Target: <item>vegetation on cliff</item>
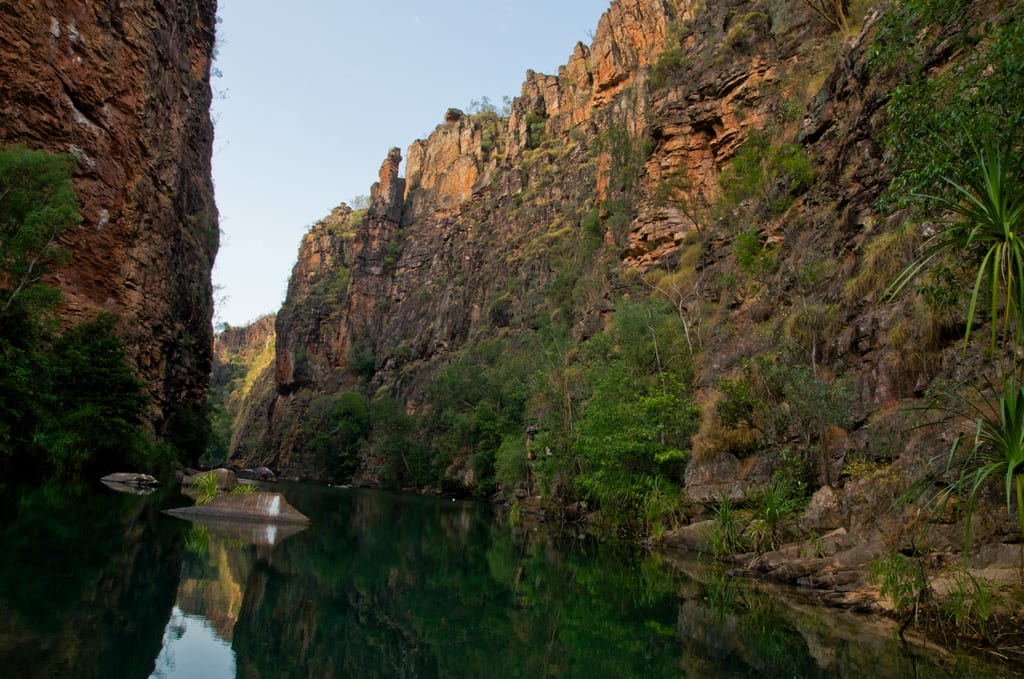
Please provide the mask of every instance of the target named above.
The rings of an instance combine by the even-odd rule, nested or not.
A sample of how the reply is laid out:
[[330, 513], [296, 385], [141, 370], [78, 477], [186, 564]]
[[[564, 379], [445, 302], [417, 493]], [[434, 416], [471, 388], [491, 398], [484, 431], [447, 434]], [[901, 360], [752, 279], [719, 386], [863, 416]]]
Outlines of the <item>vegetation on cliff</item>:
[[147, 427], [193, 452], [202, 448], [203, 414], [211, 354], [213, 289], [210, 276], [220, 234], [211, 173], [213, 126], [210, 116], [210, 69], [216, 29], [216, 0], [142, 0], [126, 12], [108, 3], [5, 4], [0, 16], [0, 145], [19, 144], [53, 153], [73, 153], [81, 159], [74, 167], [71, 180], [78, 197], [81, 224], [62, 233], [59, 244], [72, 255], [51, 272], [63, 295], [57, 314], [65, 326], [107, 312], [117, 317], [117, 335], [133, 373], [144, 381], [148, 404], [143, 418]]
[[232, 449], [248, 449], [258, 447], [264, 436], [262, 429], [254, 431], [251, 424], [255, 419], [253, 410], [265, 409], [273, 390], [273, 366], [275, 346], [274, 324], [276, 319], [273, 315], [263, 317], [243, 329], [224, 327], [214, 342], [213, 370], [210, 382], [209, 405], [211, 424], [211, 433], [206, 450], [200, 461], [203, 466], [222, 465], [228, 461]]
[[106, 314], [60, 331], [56, 314], [61, 292], [44, 281], [44, 277], [70, 255], [58, 246], [59, 235], [79, 222], [78, 201], [71, 184], [71, 170], [77, 159], [16, 146], [0, 149], [0, 299], [0, 470], [14, 478], [72, 477], [84, 472], [114, 471], [128, 465], [150, 469], [174, 456], [156, 445], [142, 427], [147, 414], [147, 402], [141, 381], [134, 375], [114, 330], [115, 320]]

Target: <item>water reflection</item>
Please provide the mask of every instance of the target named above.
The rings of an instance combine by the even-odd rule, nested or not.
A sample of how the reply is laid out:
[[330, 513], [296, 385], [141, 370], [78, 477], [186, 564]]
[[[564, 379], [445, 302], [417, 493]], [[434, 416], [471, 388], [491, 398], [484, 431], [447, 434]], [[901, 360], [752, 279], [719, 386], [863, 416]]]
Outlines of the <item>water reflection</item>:
[[222, 538], [238, 541], [242, 543], [265, 547], [272, 547], [287, 538], [308, 528], [305, 524], [293, 523], [278, 524], [244, 520], [236, 521], [204, 517], [178, 517], [184, 520], [192, 522], [194, 527]]
[[234, 638], [240, 676], [261, 675], [274, 666], [276, 676], [628, 676], [677, 676], [679, 671], [673, 635], [676, 614], [673, 577], [666, 572], [638, 578], [639, 563], [622, 562], [620, 556], [586, 543], [520, 539], [496, 522], [488, 509], [475, 504], [357, 491], [289, 499], [314, 520], [309, 530], [286, 541], [254, 567]]
[[310, 528], [272, 546], [255, 544], [157, 513], [152, 500], [129, 498], [135, 505], [80, 496], [71, 503], [33, 496], [26, 504], [3, 508], [18, 519], [0, 528], [6, 550], [0, 562], [0, 665], [17, 676], [402, 677], [577, 677], [979, 676], [958, 667], [949, 657], [893, 647], [889, 628], [872, 629], [867, 621], [789, 602], [773, 593], [693, 563], [665, 564], [658, 556], [504, 525], [483, 505], [365, 491], [286, 486], [288, 500], [313, 520]]
[[229, 677], [235, 677], [235, 656], [229, 641], [221, 637], [205, 617], [187, 614], [175, 605], [164, 634], [161, 651], [156, 660], [155, 669], [151, 676], [155, 679], [169, 679], [174, 678], [191, 679]]
[[145, 498], [123, 495], [97, 488], [77, 484], [25, 489], [6, 488], [0, 495], [0, 622], [0, 666], [5, 677], [146, 677], [161, 646], [161, 636], [178, 587], [181, 546], [180, 532], [159, 519], [161, 496]]

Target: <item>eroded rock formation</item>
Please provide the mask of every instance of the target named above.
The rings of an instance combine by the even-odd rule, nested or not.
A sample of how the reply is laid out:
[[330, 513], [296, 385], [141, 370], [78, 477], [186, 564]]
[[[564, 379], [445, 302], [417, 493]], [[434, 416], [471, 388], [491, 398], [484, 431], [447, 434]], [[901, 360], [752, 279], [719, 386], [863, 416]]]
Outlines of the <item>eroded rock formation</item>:
[[[710, 7], [686, 1], [630, 0], [613, 3], [600, 19], [590, 47], [578, 43], [556, 76], [528, 71], [520, 96], [512, 101], [508, 117], [450, 110], [428, 139], [413, 141], [406, 153], [406, 180], [398, 178], [400, 152], [393, 148], [384, 163], [368, 211], [344, 228], [328, 228], [326, 219], [305, 236], [277, 326], [276, 399], [268, 424], [274, 442], [258, 461], [297, 464], [286, 431], [316, 395], [356, 387], [360, 375], [372, 374], [373, 384], [399, 394], [413, 411], [421, 404], [432, 365], [467, 343], [483, 327], [521, 327], [545, 313], [541, 292], [561, 275], [568, 249], [590, 219], [620, 263], [641, 271], [675, 257], [717, 192], [718, 174], [750, 131], [765, 127], [788, 96], [805, 98], [808, 92], [791, 92], [801, 65], [795, 52], [824, 31], [808, 11], [789, 10], [772, 19], [750, 8]], [[568, 303], [578, 340], [600, 330], [613, 306], [614, 280], [598, 271], [616, 265], [597, 252], [579, 274], [595, 278], [589, 293]], [[649, 84], [663, 54], [674, 49], [685, 55], [668, 83]], [[685, 187], [691, 200], [658, 198], [659, 185], [670, 179]], [[332, 309], [323, 293], [328, 280], [335, 280], [339, 265], [347, 276]], [[346, 207], [339, 218], [351, 219]]]
[[62, 239], [72, 253], [71, 262], [54, 276], [65, 296], [62, 315], [67, 324], [103, 312], [114, 314], [129, 357], [153, 396], [152, 424], [159, 432], [168, 428], [178, 410], [201, 407], [210, 370], [212, 299], [210, 274], [219, 236], [210, 165], [212, 145], [210, 66], [214, 42], [216, 2], [212, 0], [145, 1], [133, 3], [58, 0], [5, 3], [0, 9], [0, 144], [24, 143], [27, 147], [78, 155], [79, 162], [73, 177], [84, 221]]
[[[369, 399], [385, 393], [430, 426], [429, 386], [448, 360], [478, 343], [569, 327], [560, 366], [539, 366], [570, 402], [579, 346], [607, 327], [622, 297], [656, 294], [674, 305], [696, 368], [694, 399], [703, 417], [679, 480], [687, 497], [697, 503], [750, 498], [779, 475], [782, 453], [800, 448], [809, 494], [828, 488], [830, 512], [817, 507], [804, 524], [816, 530], [857, 530], [856, 543], [901, 544], [915, 524], [892, 512], [866, 524], [858, 518], [865, 508], [891, 504], [893, 497], [864, 496], [860, 473], [890, 479], [889, 491], [921, 472], [926, 457], [953, 440], [951, 430], [910, 430], [904, 411], [941, 374], [961, 376], [979, 365], [962, 362], [956, 322], [930, 316], [910, 297], [880, 305], [883, 290], [902, 265], [897, 251], [883, 263], [877, 251], [906, 215], [879, 210], [877, 202], [891, 179], [879, 140], [886, 125], [886, 107], [898, 74], [873, 67], [868, 55], [883, 15], [881, 6], [857, 18], [858, 30], [839, 36], [804, 3], [625, 0], [612, 3], [589, 46], [578, 44], [557, 76], [530, 72], [508, 115], [449, 110], [432, 134], [408, 147], [404, 188], [396, 149], [389, 153], [365, 215], [341, 209], [344, 229], [317, 225], [303, 241], [284, 308], [278, 318], [276, 391], [268, 408], [253, 409], [267, 435], [262, 448], [231, 451], [247, 464], [267, 463], [287, 474], [331, 476], [306, 450], [302, 422], [330, 396], [354, 389]], [[802, 386], [841, 384], [849, 396], [836, 404], [784, 395], [778, 383], [766, 387], [780, 424], [763, 419], [726, 430], [716, 414], [724, 380], [768, 381], [756, 366], [783, 362]], [[457, 487], [473, 487], [478, 477], [464, 449], [440, 470]], [[732, 195], [743, 148], [757, 184]], [[366, 458], [355, 481], [372, 485], [386, 465]], [[772, 153], [795, 164], [790, 175], [771, 174]], [[831, 408], [843, 413], [815, 431], [809, 419]], [[939, 43], [928, 64], [946, 63], [952, 54]], [[757, 262], [738, 263], [742, 234]], [[752, 446], [772, 426], [777, 435], [770, 445]], [[529, 508], [526, 488], [515, 495]], [[949, 543], [941, 528], [936, 543]]]

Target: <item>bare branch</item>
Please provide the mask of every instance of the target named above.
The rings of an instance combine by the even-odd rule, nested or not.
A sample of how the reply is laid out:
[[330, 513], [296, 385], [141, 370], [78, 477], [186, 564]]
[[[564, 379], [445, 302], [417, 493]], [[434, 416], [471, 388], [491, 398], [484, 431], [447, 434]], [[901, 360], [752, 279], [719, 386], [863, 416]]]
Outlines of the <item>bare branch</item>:
[[805, 4], [807, 5], [825, 21], [840, 31], [845, 34], [849, 31], [849, 25], [846, 6], [848, 0], [804, 0]]
[[48, 252], [50, 247], [56, 238], [57, 233], [52, 233], [44, 246], [37, 252], [28, 265], [18, 284], [11, 293], [6, 301], [0, 314], [8, 312], [14, 300], [25, 288], [41, 279], [41, 275], [33, 278], [32, 274], [43, 255]]

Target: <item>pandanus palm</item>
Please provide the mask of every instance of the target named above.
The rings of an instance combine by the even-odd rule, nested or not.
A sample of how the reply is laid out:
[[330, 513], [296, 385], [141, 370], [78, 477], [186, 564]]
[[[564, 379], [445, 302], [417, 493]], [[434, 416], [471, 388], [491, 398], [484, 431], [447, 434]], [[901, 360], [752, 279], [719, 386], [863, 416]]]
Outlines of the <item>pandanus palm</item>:
[[1021, 316], [1024, 309], [1024, 194], [1022, 190], [1019, 161], [1008, 151], [989, 146], [977, 149], [977, 169], [962, 182], [945, 179], [952, 191], [950, 196], [931, 197], [938, 209], [951, 216], [938, 223], [946, 225], [928, 239], [920, 255], [900, 273], [889, 287], [889, 298], [893, 297], [934, 261], [947, 255], [977, 257], [978, 263], [968, 309], [965, 342], [966, 347], [982, 293], [987, 284], [992, 327], [992, 346], [994, 350], [1001, 324], [1004, 342], [1012, 342], [1014, 350], [1020, 346]]
[[[1024, 193], [1022, 189], [1020, 158], [1005, 148], [986, 147], [977, 149], [975, 170], [962, 182], [946, 180], [952, 190], [949, 197], [934, 198], [938, 208], [951, 217], [939, 223], [946, 225], [927, 240], [920, 255], [898, 275], [890, 286], [890, 297], [895, 295], [932, 262], [944, 256], [972, 257], [978, 262], [969, 302], [964, 350], [967, 344], [981, 297], [987, 296], [992, 329], [991, 348], [995, 357], [1000, 328], [1004, 346], [1012, 356], [1008, 371], [1000, 360], [1001, 387], [991, 389], [992, 396], [984, 397], [980, 403], [957, 399], [965, 405], [958, 414], [974, 422], [973, 442], [967, 434], [959, 436], [937, 472], [944, 477], [953, 471], [955, 478], [946, 488], [954, 494], [967, 493], [968, 523], [978, 491], [989, 478], [1002, 478], [1008, 511], [1012, 511], [1012, 497], [1016, 496], [1018, 527], [1024, 540], [1024, 384], [1020, 376], [1021, 365], [1018, 359], [1024, 315]], [[1024, 554], [1022, 550], [1022, 579], [1024, 575]]]
[[964, 400], [966, 414], [973, 416], [974, 424], [973, 438], [969, 433], [956, 438], [941, 472], [943, 476], [953, 471], [955, 478], [946, 488], [959, 494], [967, 493], [968, 532], [970, 523], [969, 519], [978, 492], [985, 482], [993, 478], [1001, 479], [1004, 488], [1007, 511], [1012, 511], [1012, 501], [1015, 494], [1019, 530], [1024, 539], [1024, 386], [1016, 376], [1007, 376], [997, 398], [982, 400], [980, 404]]

